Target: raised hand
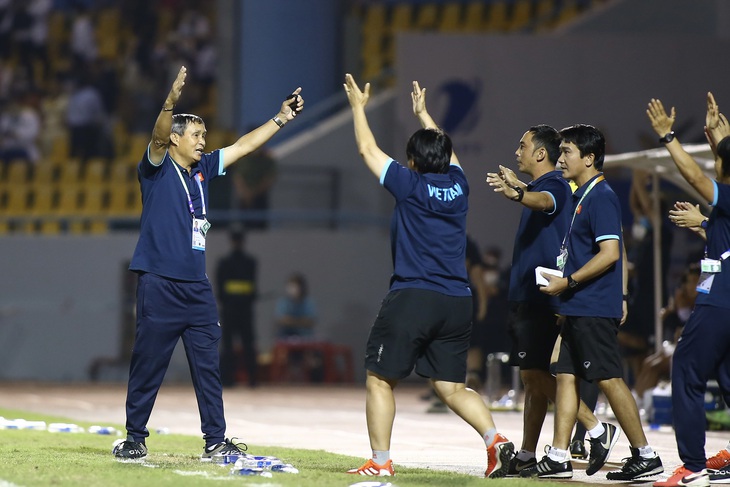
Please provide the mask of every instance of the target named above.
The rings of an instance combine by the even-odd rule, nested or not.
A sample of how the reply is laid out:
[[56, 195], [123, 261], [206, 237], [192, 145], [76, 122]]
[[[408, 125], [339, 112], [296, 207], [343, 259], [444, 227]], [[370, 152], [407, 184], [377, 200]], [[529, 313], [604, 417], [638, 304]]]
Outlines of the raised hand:
[[676, 116], [676, 112], [673, 106], [669, 116], [666, 112], [661, 101], [657, 99], [651, 99], [646, 112], [649, 118], [653, 128], [657, 134], [661, 137], [670, 132], [675, 121]]
[[411, 94], [412, 100], [413, 113], [417, 116], [419, 116], [426, 111], [426, 88], [421, 89], [419, 85], [418, 81], [413, 81], [413, 90]]
[[345, 82], [343, 85], [351, 107], [365, 107], [368, 102], [370, 94], [370, 83], [366, 83], [363, 90], [360, 89], [352, 75], [348, 73], [345, 76]]

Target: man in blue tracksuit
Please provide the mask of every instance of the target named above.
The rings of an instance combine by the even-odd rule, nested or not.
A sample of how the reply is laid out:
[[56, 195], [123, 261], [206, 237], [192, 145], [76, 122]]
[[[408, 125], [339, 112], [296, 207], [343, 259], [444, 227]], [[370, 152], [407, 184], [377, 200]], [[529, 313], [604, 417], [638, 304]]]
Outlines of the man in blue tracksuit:
[[147, 423], [176, 344], [182, 337], [196, 395], [205, 445], [201, 460], [210, 461], [215, 454], [241, 453], [240, 449], [226, 437], [218, 349], [221, 333], [214, 293], [205, 271], [206, 234], [211, 224], [207, 221], [208, 181], [224, 173], [227, 167], [264, 144], [304, 106], [299, 87], [293, 97], [283, 102], [277, 115], [224, 149], [205, 153], [207, 128], [199, 116], [172, 112], [181, 95], [188, 71], [182, 66], [156, 120], [150, 144], [137, 168], [143, 204], [139, 238], [129, 269], [138, 274], [136, 336], [131, 360], [126, 407], [126, 440], [116, 443], [112, 453], [120, 460], [136, 460], [146, 456]]
[[730, 129], [725, 118], [721, 116], [712, 94], [708, 92], [707, 103], [706, 132], [716, 157], [715, 166], [717, 179], [713, 180], [706, 176], [700, 167], [683, 148], [672, 130], [675, 119], [675, 110], [668, 116], [660, 100], [652, 99], [648, 105], [647, 114], [655, 131], [670, 154], [683, 177], [713, 208], [707, 224], [705, 255], [701, 262], [701, 273], [697, 288], [698, 293], [693, 311], [680, 336], [672, 360], [672, 402], [675, 434], [680, 458], [684, 464], [667, 480], [654, 483], [655, 487], [673, 487], [682, 486], [705, 487], [714, 481], [726, 483], [730, 475], [716, 473], [708, 474], [707, 468], [713, 468], [718, 461], [722, 467], [730, 457], [730, 453], [722, 451], [708, 461], [705, 452], [705, 419], [704, 398], [708, 380], [715, 374], [726, 403], [730, 402], [730, 365], [730, 299], [730, 270], [727, 259], [730, 255]]

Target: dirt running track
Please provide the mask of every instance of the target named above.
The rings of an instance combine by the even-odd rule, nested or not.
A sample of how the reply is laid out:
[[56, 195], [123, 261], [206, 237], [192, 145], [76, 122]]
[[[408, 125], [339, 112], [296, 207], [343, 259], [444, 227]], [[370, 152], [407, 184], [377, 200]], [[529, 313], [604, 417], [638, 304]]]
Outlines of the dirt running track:
[[[366, 431], [364, 408], [364, 386], [336, 386], [308, 387], [264, 385], [255, 389], [239, 387], [225, 390], [224, 395], [229, 436], [235, 436], [250, 444], [261, 446], [268, 445], [321, 450], [364, 458], [370, 455]], [[453, 413], [426, 413], [428, 405], [419, 398], [426, 386], [408, 384], [396, 389], [397, 411], [392, 444], [392, 454], [396, 464], [456, 471], [481, 477], [486, 459], [483, 442], [476, 433]], [[0, 383], [0, 407], [45, 413], [102, 424], [124, 424], [125, 385], [92, 385]], [[194, 393], [190, 385], [163, 385], [149, 424], [152, 434], [147, 443], [151, 451], [155, 450], [154, 431], [159, 428], [167, 428], [173, 433], [201, 436], [200, 427]], [[660, 454], [668, 474], [679, 464], [673, 432], [668, 428], [653, 430], [646, 427], [649, 442]], [[499, 430], [515, 442], [518, 449], [521, 439], [522, 413], [511, 412], [493, 412]], [[600, 472], [590, 478], [584, 474], [585, 462], [574, 462], [574, 481], [615, 485]], [[707, 453], [712, 455], [725, 446], [730, 438], [729, 432], [707, 432]], [[627, 439], [622, 434], [605, 469], [615, 469], [629, 453]], [[539, 450], [552, 439], [552, 415], [548, 414], [542, 433]], [[266, 455], [265, 450], [253, 452]]]

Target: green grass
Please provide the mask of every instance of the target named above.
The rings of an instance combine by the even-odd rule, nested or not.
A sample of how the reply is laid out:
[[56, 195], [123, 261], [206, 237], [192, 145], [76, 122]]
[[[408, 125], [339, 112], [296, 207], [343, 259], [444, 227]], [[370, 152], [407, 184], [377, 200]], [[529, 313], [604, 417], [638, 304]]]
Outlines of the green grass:
[[[116, 437], [86, 433], [53, 433], [46, 431], [18, 430], [0, 430], [0, 485], [6, 482], [20, 486], [90, 486], [177, 487], [207, 485], [220, 485], [220, 481], [229, 481], [247, 485], [340, 487], [374, 479], [349, 475], [342, 472], [360, 464], [363, 459], [320, 451], [249, 445], [249, 453], [275, 456], [299, 468], [300, 474], [273, 473], [273, 478], [230, 476], [230, 468], [212, 464], [201, 463], [198, 458], [202, 447], [202, 440], [198, 437], [179, 435], [159, 435], [152, 432], [147, 444], [152, 448], [144, 464], [116, 462], [111, 454], [112, 444]], [[400, 467], [396, 464], [397, 476], [392, 479], [382, 479], [400, 487], [415, 486], [483, 486], [486, 481], [493, 487], [505, 486], [507, 482], [513, 487], [535, 486], [536, 481], [523, 479], [491, 480], [450, 472]], [[94, 423], [75, 422], [67, 419], [14, 410], [0, 409], [0, 416], [10, 419], [42, 420], [49, 424], [53, 422], [75, 423], [87, 429]], [[556, 487], [557, 483], [538, 481], [541, 487]], [[122, 430], [122, 425], [106, 425]]]

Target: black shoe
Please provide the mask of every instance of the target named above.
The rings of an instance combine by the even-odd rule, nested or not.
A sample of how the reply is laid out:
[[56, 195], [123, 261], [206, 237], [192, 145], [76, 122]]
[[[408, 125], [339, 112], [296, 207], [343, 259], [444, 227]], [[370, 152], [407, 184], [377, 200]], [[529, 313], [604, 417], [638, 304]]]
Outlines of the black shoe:
[[125, 440], [118, 440], [114, 445], [112, 451], [113, 454], [117, 459], [129, 461], [142, 459], [146, 456], [148, 451], [144, 442], [136, 442], [130, 436]]
[[615, 426], [609, 423], [602, 423], [605, 429], [604, 433], [600, 437], [590, 439], [591, 446], [590, 453], [586, 474], [590, 476], [597, 472], [604, 466], [610, 455], [611, 451], [615, 445], [620, 435], [620, 430]]
[[710, 483], [725, 484], [730, 484], [730, 467], [726, 467], [725, 469], [719, 470], [708, 470]]
[[607, 472], [607, 479], [612, 480], [626, 481], [648, 476], [661, 474], [664, 470], [660, 457], [656, 454], [654, 458], [647, 459], [639, 455], [638, 449], [630, 448], [632, 456], [628, 458], [623, 459], [624, 463], [620, 471]]
[[520, 476], [522, 470], [535, 466], [537, 462], [535, 457], [528, 460], [521, 460], [514, 456], [510, 461], [507, 476]]
[[210, 462], [215, 455], [244, 455], [244, 451], [247, 450], [247, 446], [242, 443], [234, 443], [233, 439], [225, 439], [225, 441], [205, 448], [199, 459], [204, 462]]
[[584, 441], [576, 440], [571, 443], [569, 450], [572, 458], [575, 459], [579, 459], [584, 460], [588, 458], [588, 454], [585, 448]]
[[[565, 462], [558, 462], [551, 460], [546, 454], [542, 459], [533, 466], [520, 471], [520, 477], [556, 478], [564, 479], [573, 478], [573, 471], [571, 462], [566, 460]], [[550, 448], [546, 447], [546, 451]]]

